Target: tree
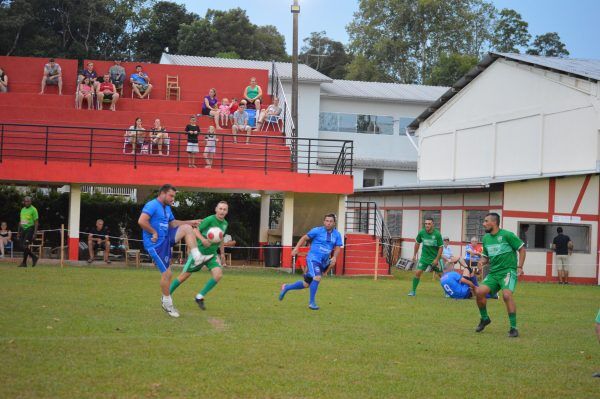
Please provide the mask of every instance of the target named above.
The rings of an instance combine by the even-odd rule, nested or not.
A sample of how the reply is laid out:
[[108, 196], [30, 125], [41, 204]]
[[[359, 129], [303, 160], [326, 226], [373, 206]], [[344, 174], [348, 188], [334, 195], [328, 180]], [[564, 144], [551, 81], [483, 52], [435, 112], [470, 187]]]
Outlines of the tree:
[[511, 9], [502, 9], [500, 12], [498, 17], [494, 24], [494, 33], [491, 41], [492, 47], [496, 52], [513, 53], [520, 53], [519, 48], [523, 48], [527, 46], [531, 37], [528, 31], [528, 23], [524, 21], [519, 13]]
[[303, 40], [304, 45], [298, 58], [308, 66], [334, 79], [343, 79], [346, 74], [346, 68], [351, 59], [341, 42], [333, 40], [326, 36], [326, 31], [312, 32], [311, 35]]
[[433, 68], [431, 74], [425, 82], [426, 85], [451, 86], [456, 82], [478, 63], [478, 58], [474, 56], [457, 54], [442, 54], [439, 59], [438, 63]]
[[560, 37], [557, 32], [550, 32], [545, 34], [536, 36], [528, 51], [527, 49], [527, 54], [551, 57], [565, 57], [570, 54], [565, 45], [560, 39]]
[[347, 72], [345, 78], [349, 80], [381, 82], [393, 82], [393, 79], [383, 71], [373, 62], [362, 55], [357, 55], [346, 68]]

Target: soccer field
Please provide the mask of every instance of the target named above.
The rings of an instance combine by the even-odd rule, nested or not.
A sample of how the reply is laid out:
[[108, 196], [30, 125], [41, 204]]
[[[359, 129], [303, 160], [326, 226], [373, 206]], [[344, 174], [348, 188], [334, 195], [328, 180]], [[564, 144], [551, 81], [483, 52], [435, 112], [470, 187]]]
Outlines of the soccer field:
[[594, 333], [594, 319], [600, 305], [600, 287], [518, 284], [516, 297], [520, 338], [507, 339], [508, 322], [503, 302], [491, 301], [488, 306], [492, 324], [480, 335], [473, 331], [480, 318], [473, 300], [456, 301], [444, 298], [440, 287], [426, 273], [415, 298], [406, 297], [412, 275], [400, 272], [396, 279], [381, 280], [326, 278], [321, 284], [317, 298], [321, 311], [307, 309], [307, 291], [289, 292], [283, 303], [277, 300], [280, 283], [298, 280], [293, 276], [272, 271], [225, 271], [224, 279], [207, 297], [207, 311], [201, 312], [192, 298], [209, 276], [205, 271], [193, 275], [173, 296], [182, 317], [172, 320], [160, 308], [159, 272], [150, 269], [134, 270], [82, 267], [61, 269], [53, 265], [22, 269], [5, 263], [0, 266], [1, 309], [0, 316], [0, 398], [402, 398], [407, 397], [430, 398], [597, 398], [600, 394], [600, 379], [590, 377], [600, 369], [600, 347]]

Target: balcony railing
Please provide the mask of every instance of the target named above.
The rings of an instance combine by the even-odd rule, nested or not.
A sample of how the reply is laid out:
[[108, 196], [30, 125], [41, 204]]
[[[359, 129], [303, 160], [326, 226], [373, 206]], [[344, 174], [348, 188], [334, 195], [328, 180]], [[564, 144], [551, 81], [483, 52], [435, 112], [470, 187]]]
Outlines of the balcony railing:
[[[167, 131], [168, 139], [163, 140], [162, 148], [149, 131], [136, 131], [129, 141], [125, 136], [125, 130], [90, 127], [54, 126], [27, 124], [0, 124], [0, 163], [9, 158], [42, 160], [46, 164], [58, 161], [69, 161], [86, 163], [90, 166], [95, 164], [118, 163], [131, 165], [134, 169], [141, 165], [170, 166], [177, 169], [188, 167], [187, 132]], [[247, 137], [243, 134], [237, 134], [238, 144], [233, 144], [233, 134], [216, 134], [217, 141], [213, 157], [212, 168], [223, 171], [229, 169], [247, 169], [262, 170], [266, 173], [273, 171], [289, 171], [299, 173], [315, 173], [352, 175], [353, 142], [349, 140], [340, 140], [293, 138], [276, 135], [256, 135], [252, 132], [249, 144], [245, 144]], [[199, 152], [195, 154], [195, 163], [197, 167], [204, 167], [205, 131], [199, 135]], [[297, 147], [297, 159], [292, 158], [291, 146]], [[324, 158], [334, 162], [323, 162]]]

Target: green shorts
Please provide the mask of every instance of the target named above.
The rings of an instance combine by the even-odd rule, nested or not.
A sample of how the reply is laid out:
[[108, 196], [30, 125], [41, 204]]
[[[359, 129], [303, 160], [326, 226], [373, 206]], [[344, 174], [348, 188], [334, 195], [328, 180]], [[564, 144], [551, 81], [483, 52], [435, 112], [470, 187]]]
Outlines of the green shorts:
[[192, 273], [200, 271], [205, 265], [209, 270], [211, 270], [217, 267], [222, 268], [217, 259], [218, 257], [219, 256], [215, 254], [215, 256], [206, 262], [196, 266], [193, 265], [193, 259], [192, 262], [192, 266], [190, 266], [186, 271]]
[[440, 262], [438, 262], [438, 266], [434, 266], [430, 263], [427, 263], [421, 262], [420, 259], [417, 268], [419, 270], [424, 271], [428, 270], [426, 269], [431, 266], [433, 272], [434, 271], [440, 273], [442, 272], [441, 266]]
[[600, 324], [600, 311], [599, 311], [595, 321], [596, 323]]
[[510, 270], [506, 272], [493, 272], [495, 273], [490, 272], [485, 278], [481, 284], [485, 285], [489, 287], [492, 295], [502, 290], [509, 290], [514, 293], [516, 288], [517, 280], [517, 274], [515, 270]]

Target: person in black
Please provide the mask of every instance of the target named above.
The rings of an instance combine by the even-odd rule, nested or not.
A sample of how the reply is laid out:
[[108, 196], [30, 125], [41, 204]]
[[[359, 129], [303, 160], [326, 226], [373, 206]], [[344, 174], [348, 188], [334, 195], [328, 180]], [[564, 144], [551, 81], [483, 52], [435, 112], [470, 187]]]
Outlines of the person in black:
[[188, 167], [192, 168], [196, 168], [195, 161], [196, 155], [199, 151], [198, 141], [198, 137], [200, 132], [200, 128], [196, 123], [196, 116], [192, 115], [190, 118], [190, 123], [186, 126], [185, 130], [187, 133], [187, 146], [186, 150], [188, 153]]
[[109, 257], [110, 253], [110, 246], [109, 233], [108, 229], [104, 226], [104, 222], [102, 219], [98, 219], [95, 226], [90, 231], [88, 235], [88, 244], [89, 256], [88, 263], [92, 263], [95, 256], [95, 252], [99, 249], [104, 249], [104, 261], [108, 264], [112, 263], [111, 262]]
[[558, 227], [557, 230], [558, 235], [553, 239], [552, 248], [555, 252], [555, 257], [559, 280], [559, 284], [568, 284], [568, 276], [569, 258], [572, 253], [573, 249], [573, 243], [569, 236], [563, 234], [563, 230], [562, 227]]

